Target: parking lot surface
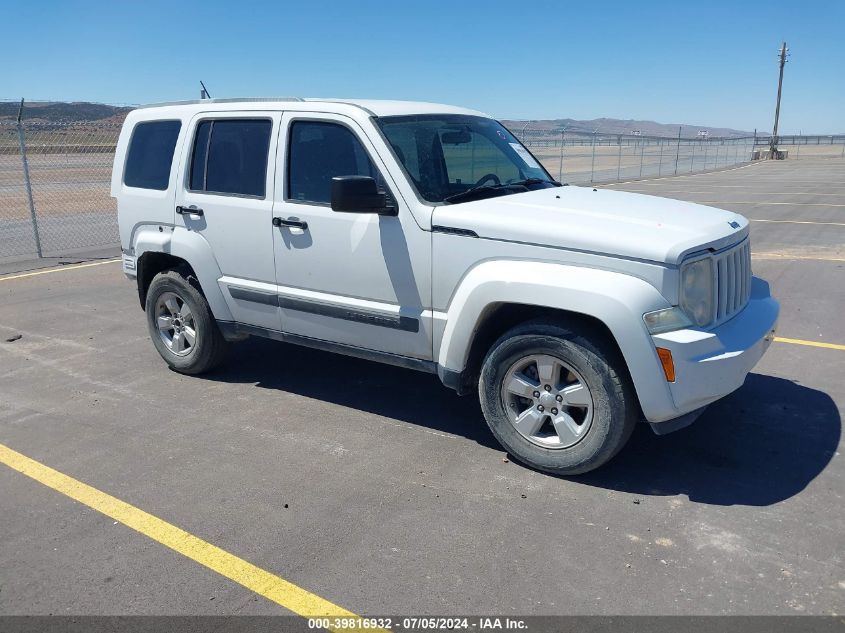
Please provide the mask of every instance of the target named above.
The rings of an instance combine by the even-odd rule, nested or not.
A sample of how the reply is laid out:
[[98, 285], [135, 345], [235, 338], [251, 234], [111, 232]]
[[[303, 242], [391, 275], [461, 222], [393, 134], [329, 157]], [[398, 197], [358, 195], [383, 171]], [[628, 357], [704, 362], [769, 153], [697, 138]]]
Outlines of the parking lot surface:
[[[538, 473], [511, 462], [490, 435], [475, 398], [460, 398], [427, 375], [269, 341], [251, 340], [238, 345], [224, 369], [204, 377], [185, 377], [167, 370], [150, 343], [135, 289], [113, 262], [28, 276], [0, 277], [0, 444], [168, 523], [313, 594], [358, 614], [841, 614], [845, 609], [845, 473], [841, 453], [841, 420], [845, 402], [845, 160], [808, 160], [753, 165], [731, 171], [619, 184], [611, 187], [700, 202], [738, 211], [752, 220], [753, 266], [783, 303], [779, 337], [770, 350], [739, 391], [712, 406], [692, 427], [660, 438], [642, 424], [623, 452], [602, 470], [569, 480]], [[0, 611], [4, 614], [273, 614], [288, 610], [151, 537], [7, 466], [0, 465]]]

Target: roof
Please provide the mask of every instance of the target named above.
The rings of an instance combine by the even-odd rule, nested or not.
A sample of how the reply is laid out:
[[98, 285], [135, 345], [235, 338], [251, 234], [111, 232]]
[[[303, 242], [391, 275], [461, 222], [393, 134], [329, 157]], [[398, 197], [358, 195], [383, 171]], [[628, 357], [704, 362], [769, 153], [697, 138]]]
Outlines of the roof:
[[314, 104], [333, 104], [351, 106], [366, 111], [369, 115], [382, 116], [395, 116], [421, 114], [459, 114], [481, 116], [489, 116], [479, 111], [449, 105], [424, 102], [389, 100], [372, 100], [320, 98], [278, 97], [271, 98], [240, 98], [210, 99], [153, 104], [143, 106], [139, 109], [173, 106], [191, 106], [217, 104], [227, 104], [227, 109], [234, 108], [238, 104], [252, 104], [261, 103], [264, 107], [276, 105], [283, 109], [300, 110], [304, 109], [302, 105], [292, 105], [305, 103]]
[[390, 100], [356, 100], [334, 99], [304, 99], [309, 102], [342, 102], [362, 108], [371, 112], [377, 116], [390, 116], [420, 114], [460, 114], [482, 116], [488, 116], [483, 113], [475, 110], [443, 104], [425, 102]]

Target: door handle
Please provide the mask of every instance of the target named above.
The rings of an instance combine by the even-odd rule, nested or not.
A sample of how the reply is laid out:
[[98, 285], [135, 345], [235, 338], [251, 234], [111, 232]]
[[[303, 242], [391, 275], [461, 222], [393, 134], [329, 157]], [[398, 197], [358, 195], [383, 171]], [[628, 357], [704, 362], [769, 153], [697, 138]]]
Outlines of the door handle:
[[291, 218], [285, 219], [278, 217], [273, 217], [272, 222], [273, 226], [278, 227], [283, 227], [298, 228], [303, 230], [307, 230], [308, 226], [307, 222], [299, 220], [298, 218]]
[[189, 207], [179, 206], [176, 207], [176, 213], [180, 215], [189, 214], [189, 215], [204, 216], [204, 210], [193, 205]]

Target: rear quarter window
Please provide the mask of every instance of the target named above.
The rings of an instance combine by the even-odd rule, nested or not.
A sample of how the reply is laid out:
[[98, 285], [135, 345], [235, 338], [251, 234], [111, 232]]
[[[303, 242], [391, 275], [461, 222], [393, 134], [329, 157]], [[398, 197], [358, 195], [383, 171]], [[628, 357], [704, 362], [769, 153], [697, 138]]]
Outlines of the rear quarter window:
[[135, 126], [131, 137], [124, 170], [124, 185], [131, 187], [158, 190], [167, 190], [175, 147], [181, 127], [181, 121], [153, 121], [140, 123]]

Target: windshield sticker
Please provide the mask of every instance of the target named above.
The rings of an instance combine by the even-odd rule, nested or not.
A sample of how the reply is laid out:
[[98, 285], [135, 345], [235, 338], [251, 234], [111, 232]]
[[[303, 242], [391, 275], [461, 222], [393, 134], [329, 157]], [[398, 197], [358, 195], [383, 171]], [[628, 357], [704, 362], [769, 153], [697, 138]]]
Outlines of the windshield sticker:
[[526, 149], [517, 143], [508, 143], [511, 147], [522, 159], [529, 168], [540, 169], [540, 165]]
[[506, 140], [506, 136], [502, 130], [498, 129], [497, 128], [496, 132], [498, 136], [504, 140]]

